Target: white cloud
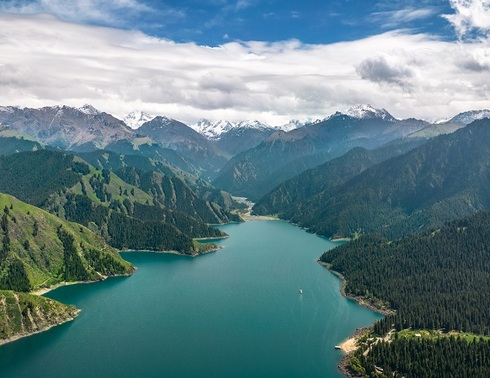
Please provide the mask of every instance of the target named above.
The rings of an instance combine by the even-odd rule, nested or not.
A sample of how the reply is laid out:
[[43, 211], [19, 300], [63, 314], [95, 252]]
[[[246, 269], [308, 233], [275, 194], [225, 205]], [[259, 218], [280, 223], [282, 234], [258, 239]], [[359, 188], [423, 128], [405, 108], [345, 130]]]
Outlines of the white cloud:
[[409, 7], [392, 11], [377, 12], [372, 14], [370, 20], [377, 23], [381, 23], [384, 28], [397, 28], [401, 26], [406, 23], [414, 21], [428, 18], [436, 14], [436, 9], [431, 7], [422, 8]]
[[488, 36], [490, 29], [490, 0], [449, 0], [451, 7], [455, 10], [455, 14], [449, 15], [444, 15], [445, 18], [452, 23], [459, 37], [463, 38], [474, 33], [481, 35]]
[[[113, 0], [109, 1], [99, 0], [25, 0], [21, 1], [15, 0], [5, 0], [0, 3], [0, 11], [12, 13], [28, 14], [49, 13], [63, 20], [77, 22], [93, 22], [108, 25], [117, 25], [122, 24], [127, 16], [127, 12], [133, 13], [148, 12], [153, 9], [137, 0]], [[121, 10], [126, 13], [119, 18], [116, 13]]]
[[319, 118], [358, 103], [366, 103], [386, 108], [396, 117], [445, 118], [465, 110], [490, 107], [490, 71], [489, 40], [458, 42], [439, 41], [425, 34], [413, 35], [401, 32], [391, 32], [356, 41], [324, 45], [307, 45], [295, 40], [274, 43], [258, 42], [230, 42], [218, 47], [199, 46], [193, 43], [180, 44], [147, 36], [140, 32], [81, 25], [61, 21], [49, 15], [19, 15], [0, 13], [0, 105], [16, 105], [34, 107], [58, 104], [77, 106], [89, 103], [101, 110], [122, 117], [132, 110], [139, 109], [157, 115], [166, 115], [189, 123], [201, 118], [238, 120], [256, 119], [273, 124], [281, 124], [293, 118]]

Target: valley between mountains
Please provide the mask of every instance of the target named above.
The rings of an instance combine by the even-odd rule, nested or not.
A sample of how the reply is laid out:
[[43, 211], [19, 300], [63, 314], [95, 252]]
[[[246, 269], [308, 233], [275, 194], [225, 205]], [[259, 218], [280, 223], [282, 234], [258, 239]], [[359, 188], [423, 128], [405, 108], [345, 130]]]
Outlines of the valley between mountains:
[[256, 122], [200, 121], [192, 126], [166, 117], [133, 112], [122, 120], [87, 105], [80, 108], [61, 106], [38, 108], [0, 107], [0, 343], [12, 341], [76, 318], [77, 309], [32, 293], [66, 283], [99, 281], [111, 276], [131, 275], [135, 268], [121, 257], [120, 250], [144, 250], [194, 256], [218, 250], [217, 245], [199, 240], [227, 238], [227, 234], [212, 226], [244, 221], [248, 205], [236, 197], [255, 202], [250, 214], [285, 220], [323, 237], [349, 241], [317, 258], [344, 278], [344, 293], [377, 309], [388, 310], [387, 315], [358, 337], [357, 349], [347, 356], [342, 366], [347, 375], [368, 377], [419, 376], [440, 376], [445, 371], [454, 371], [456, 376], [490, 376], [490, 279], [490, 110], [479, 110], [463, 113], [436, 124], [416, 119], [395, 119], [387, 110], [361, 105], [319, 120], [272, 126]]

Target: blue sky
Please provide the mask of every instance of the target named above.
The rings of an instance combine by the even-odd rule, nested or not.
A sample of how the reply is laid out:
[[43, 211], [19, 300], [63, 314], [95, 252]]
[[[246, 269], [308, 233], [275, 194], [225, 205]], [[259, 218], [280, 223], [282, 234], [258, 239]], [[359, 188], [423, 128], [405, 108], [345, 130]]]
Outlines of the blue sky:
[[396, 117], [416, 117], [431, 120], [449, 117], [459, 112], [474, 109], [490, 108], [490, 0], [348, 0], [326, 1], [254, 0], [160, 1], [138, 0], [2, 0], [0, 8], [0, 104], [37, 107], [59, 104], [78, 106], [88, 103], [120, 117], [136, 109], [168, 116], [190, 123], [200, 118], [237, 120], [254, 119], [274, 124], [284, 123], [293, 118], [318, 118], [360, 103], [386, 108]]
[[[290, 39], [297, 39], [305, 43], [319, 44], [353, 40], [395, 29], [407, 28], [451, 38], [456, 35], [447, 21], [439, 15], [452, 12], [448, 2], [439, 0], [425, 1], [387, 1], [381, 2], [361, 0], [327, 1], [310, 0], [304, 1], [278, 0], [258, 1], [259, 0], [223, 1], [193, 1], [189, 2], [175, 1], [166, 2], [182, 16], [172, 20], [168, 18], [161, 22], [159, 17], [152, 18], [153, 27], [142, 27], [144, 31], [181, 42], [194, 41], [201, 44], [218, 45], [227, 40], [239, 40], [278, 41]], [[154, 2], [147, 5], [156, 8], [162, 2]]]
[[454, 38], [456, 35], [447, 20], [443, 19], [440, 14], [454, 13], [447, 1], [440, 0], [418, 1], [409, 0], [395, 1], [340, 0], [336, 1], [247, 0], [182, 1], [141, 1], [147, 7], [147, 11], [135, 12], [130, 20], [122, 18], [121, 26], [132, 27], [133, 20], [136, 28], [150, 34], [180, 42], [193, 41], [200, 44], [215, 46], [230, 40], [278, 41], [292, 39], [297, 39], [305, 43], [319, 44], [353, 40], [395, 29], [406, 28], [438, 35], [444, 38]]
[[308, 0], [304, 1], [290, 0], [194, 0], [188, 1], [172, 0], [162, 1], [140, 0], [123, 0], [107, 2], [95, 1], [69, 1], [36, 0], [14, 1], [6, 0], [4, 8], [12, 12], [27, 13], [45, 12], [54, 14], [64, 20], [89, 24], [111, 26], [126, 29], [137, 29], [149, 35], [170, 39], [179, 43], [192, 42], [203, 45], [216, 46], [231, 40], [273, 42], [292, 39], [297, 39], [304, 43], [319, 44], [354, 40], [392, 30], [409, 29], [418, 33], [427, 33], [450, 39], [456, 38], [456, 34], [450, 23], [440, 15], [455, 13], [447, 0], [383, 0], [379, 1], [365, 0], [338, 0], [330, 1]]

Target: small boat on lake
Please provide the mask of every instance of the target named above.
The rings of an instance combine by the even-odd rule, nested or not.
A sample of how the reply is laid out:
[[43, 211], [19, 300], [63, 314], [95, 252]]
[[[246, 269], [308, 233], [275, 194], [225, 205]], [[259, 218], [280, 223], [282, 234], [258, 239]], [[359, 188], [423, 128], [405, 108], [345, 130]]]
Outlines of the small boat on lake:
[[303, 293], [302, 289], [299, 289], [299, 293], [302, 294]]

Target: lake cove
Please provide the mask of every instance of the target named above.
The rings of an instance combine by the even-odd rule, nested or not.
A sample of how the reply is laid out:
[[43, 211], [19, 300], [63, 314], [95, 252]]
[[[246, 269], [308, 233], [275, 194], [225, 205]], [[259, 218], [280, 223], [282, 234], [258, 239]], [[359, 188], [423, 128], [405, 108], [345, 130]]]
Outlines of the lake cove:
[[334, 348], [354, 332], [356, 328], [371, 324], [381, 316], [340, 295], [341, 280], [316, 262], [320, 255], [335, 244], [282, 221], [253, 220], [244, 223], [219, 226], [231, 237], [214, 242], [224, 248], [216, 252], [193, 258], [175, 255], [140, 252], [123, 253], [123, 257], [139, 267], [133, 276], [110, 278], [103, 282], [62, 287], [45, 295], [51, 298], [74, 305], [82, 310], [76, 320], [47, 331], [0, 347], [0, 370], [3, 377], [214, 377], [342, 377], [336, 367], [343, 354]]

